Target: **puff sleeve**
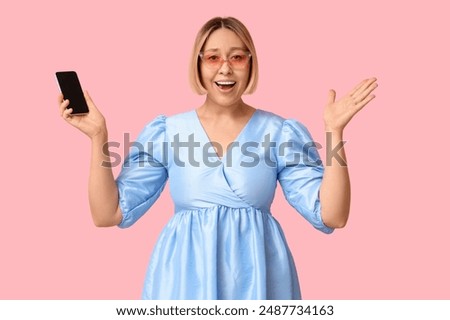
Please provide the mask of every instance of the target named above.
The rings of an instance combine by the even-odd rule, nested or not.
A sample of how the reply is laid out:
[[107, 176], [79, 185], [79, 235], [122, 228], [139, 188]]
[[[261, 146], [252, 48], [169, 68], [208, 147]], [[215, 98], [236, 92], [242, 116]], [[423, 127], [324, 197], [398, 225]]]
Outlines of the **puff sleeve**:
[[142, 217], [158, 198], [163, 190], [168, 177], [167, 169], [165, 163], [164, 154], [166, 118], [164, 115], [160, 115], [145, 126], [132, 146], [124, 162], [120, 173], [116, 180], [119, 193], [119, 205], [123, 214], [122, 221], [118, 226], [122, 228], [129, 227]]
[[286, 199], [303, 217], [317, 229], [325, 233], [331, 233], [334, 229], [330, 228], [323, 223], [321, 215], [321, 206], [319, 196], [319, 192], [322, 180], [324, 169], [316, 147], [308, 130], [300, 123], [294, 120], [289, 119], [284, 121], [280, 137], [278, 158], [277, 177], [279, 181]]

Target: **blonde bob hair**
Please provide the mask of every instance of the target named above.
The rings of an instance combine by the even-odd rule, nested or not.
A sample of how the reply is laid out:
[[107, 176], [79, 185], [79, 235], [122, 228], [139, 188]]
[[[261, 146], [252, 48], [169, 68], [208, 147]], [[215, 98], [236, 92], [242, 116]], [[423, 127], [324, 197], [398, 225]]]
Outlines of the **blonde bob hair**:
[[258, 78], [258, 65], [256, 52], [254, 44], [248, 29], [244, 25], [244, 24], [237, 19], [232, 17], [215, 17], [205, 23], [198, 33], [196, 37], [192, 53], [189, 74], [189, 78], [190, 84], [194, 92], [201, 95], [207, 93], [207, 91], [204, 87], [201, 80], [201, 75], [199, 61], [200, 60], [199, 55], [202, 50], [204, 45], [211, 33], [220, 28], [227, 28], [234, 32], [244, 43], [251, 54], [250, 71], [249, 80], [244, 94], [251, 94], [256, 90]]

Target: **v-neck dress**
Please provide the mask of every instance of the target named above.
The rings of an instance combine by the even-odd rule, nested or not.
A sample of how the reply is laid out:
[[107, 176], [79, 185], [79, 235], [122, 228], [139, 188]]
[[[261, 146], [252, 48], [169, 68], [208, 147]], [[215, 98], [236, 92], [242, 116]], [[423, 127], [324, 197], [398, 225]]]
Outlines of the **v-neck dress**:
[[285, 119], [270, 112], [257, 109], [222, 158], [218, 158], [195, 110], [168, 117], [161, 115], [146, 125], [138, 137], [125, 160], [116, 182], [119, 190], [119, 204], [124, 216], [119, 226], [125, 228], [134, 224], [155, 203], [169, 178], [171, 195], [175, 206], [174, 214], [162, 231], [154, 248], [145, 278], [142, 299], [302, 299], [294, 261], [281, 227], [270, 211], [278, 180], [288, 202], [317, 229], [325, 233], [333, 232], [322, 222], [319, 190], [323, 174], [323, 168], [318, 152], [308, 131], [301, 123], [291, 119]]

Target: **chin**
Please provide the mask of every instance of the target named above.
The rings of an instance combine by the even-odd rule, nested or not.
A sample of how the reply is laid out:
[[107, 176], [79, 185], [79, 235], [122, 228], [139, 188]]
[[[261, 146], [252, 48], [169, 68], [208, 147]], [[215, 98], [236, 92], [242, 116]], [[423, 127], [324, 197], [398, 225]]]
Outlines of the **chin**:
[[208, 100], [209, 100], [214, 103], [223, 106], [231, 106], [241, 102], [242, 100], [242, 93], [234, 92], [225, 93], [219, 92], [213, 90], [211, 93], [208, 93]]
[[213, 103], [214, 103], [221, 106], [226, 107], [232, 106], [238, 103], [240, 103], [241, 99], [241, 97], [235, 97], [231, 98], [225, 97], [214, 97], [210, 99]]

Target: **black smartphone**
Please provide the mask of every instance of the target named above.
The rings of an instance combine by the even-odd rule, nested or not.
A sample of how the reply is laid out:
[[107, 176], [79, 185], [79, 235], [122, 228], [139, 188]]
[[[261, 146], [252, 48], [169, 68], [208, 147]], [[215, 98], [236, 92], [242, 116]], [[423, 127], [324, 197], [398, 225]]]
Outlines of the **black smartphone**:
[[56, 77], [61, 91], [65, 99], [69, 99], [69, 104], [68, 108], [73, 108], [72, 115], [80, 115], [88, 113], [89, 109], [84, 96], [80, 82], [77, 75], [75, 71], [61, 71], [56, 73]]

